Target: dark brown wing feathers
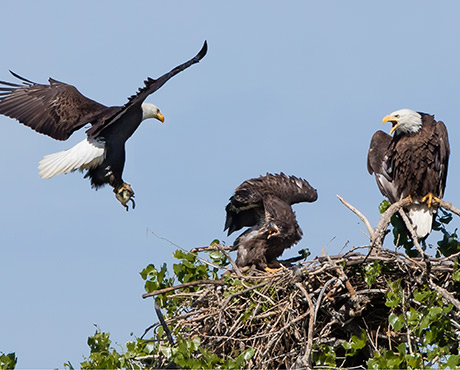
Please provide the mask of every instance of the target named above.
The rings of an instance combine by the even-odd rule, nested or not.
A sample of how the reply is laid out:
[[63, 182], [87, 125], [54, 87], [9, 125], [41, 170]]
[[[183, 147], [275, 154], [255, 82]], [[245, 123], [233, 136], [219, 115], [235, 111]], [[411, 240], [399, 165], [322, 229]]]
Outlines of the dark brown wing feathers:
[[[368, 169], [371, 174], [375, 173], [379, 187], [383, 195], [388, 197], [390, 201], [394, 202], [409, 195], [418, 198], [422, 197], [431, 192], [434, 196], [442, 197], [445, 189], [447, 175], [448, 161], [450, 151], [448, 140], [447, 130], [443, 122], [436, 122], [433, 116], [426, 114], [422, 114], [422, 128], [416, 133], [411, 133], [392, 137], [380, 131], [373, 135], [370, 146], [368, 157]], [[383, 176], [388, 182], [379, 181], [379, 176]]]
[[58, 140], [66, 140], [72, 133], [93, 120], [101, 112], [108, 108], [84, 96], [73, 86], [49, 78], [49, 85], [38, 84], [24, 78], [12, 72], [11, 73], [17, 78], [23, 81], [22, 85], [0, 81], [2, 93], [0, 95], [0, 113], [15, 119], [38, 132], [52, 137]]
[[112, 125], [133, 105], [140, 104], [151, 94], [164, 85], [169, 79], [190, 66], [198, 62], [206, 55], [207, 45], [206, 40], [203, 47], [195, 57], [173, 69], [156, 80], [149, 78], [145, 81], [145, 86], [139, 90], [137, 94], [130, 97], [124, 107], [107, 107], [84, 96], [73, 86], [49, 78], [49, 85], [35, 83], [12, 72], [12, 75], [22, 81], [22, 85], [8, 82], [0, 81], [0, 114], [16, 119], [25, 125], [40, 133], [48, 135], [58, 140], [66, 140], [74, 131], [79, 129], [88, 123], [94, 124], [87, 132], [89, 136], [96, 137], [108, 126]]
[[264, 214], [263, 200], [269, 195], [275, 196], [290, 206], [290, 205], [301, 202], [314, 202], [317, 198], [317, 192], [306, 180], [292, 176], [289, 177], [282, 173], [278, 174], [269, 174], [245, 181], [241, 185], [236, 188], [235, 192], [226, 208], [227, 215], [224, 230], [228, 230], [228, 235], [235, 231], [240, 229], [245, 226], [252, 226], [256, 224]]
[[180, 72], [186, 69], [192, 65], [199, 62], [207, 53], [207, 42], [205, 41], [200, 51], [196, 56], [184, 63], [174, 68], [169, 72], [156, 79], [149, 78], [143, 82], [145, 86], [139, 89], [137, 93], [128, 98], [128, 102], [118, 111], [114, 115], [110, 117], [102, 124], [93, 125], [87, 132], [88, 136], [96, 137], [101, 134], [102, 131], [105, 130], [115, 122], [131, 108], [135, 105], [141, 105], [148, 96], [156, 91], [160, 88], [170, 79]]
[[156, 79], [148, 78], [144, 81], [144, 87], [140, 88], [136, 94], [130, 97], [127, 104], [134, 104], [139, 102], [143, 102], [148, 96], [156, 91], [164, 85], [169, 79], [173, 77], [177, 74], [186, 69], [192, 65], [199, 62], [207, 53], [207, 42], [205, 41], [202, 47], [196, 56], [184, 63], [174, 68], [169, 72]]

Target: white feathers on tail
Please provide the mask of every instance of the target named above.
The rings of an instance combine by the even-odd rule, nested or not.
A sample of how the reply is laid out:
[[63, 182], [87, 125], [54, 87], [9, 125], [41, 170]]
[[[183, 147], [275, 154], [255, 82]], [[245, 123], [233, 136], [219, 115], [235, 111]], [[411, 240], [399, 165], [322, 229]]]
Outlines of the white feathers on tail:
[[419, 204], [413, 203], [408, 208], [409, 213], [408, 215], [412, 223], [415, 228], [416, 233], [419, 238], [423, 238], [431, 232], [432, 228], [434, 211], [432, 207], [430, 208], [425, 204]]
[[39, 163], [38, 169], [40, 170], [39, 173], [42, 178], [47, 179], [62, 173], [67, 173], [71, 171], [88, 169], [100, 165], [103, 161], [105, 157], [105, 142], [102, 140], [89, 139], [87, 138], [68, 150], [59, 152], [45, 156]]

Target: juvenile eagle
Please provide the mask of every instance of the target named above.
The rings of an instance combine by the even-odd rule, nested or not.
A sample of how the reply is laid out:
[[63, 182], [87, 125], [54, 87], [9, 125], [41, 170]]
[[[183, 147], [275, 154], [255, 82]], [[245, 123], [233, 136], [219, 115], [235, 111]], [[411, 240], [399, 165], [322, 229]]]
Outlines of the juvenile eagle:
[[317, 192], [306, 180], [282, 174], [269, 174], [245, 181], [237, 187], [226, 208], [226, 219], [224, 231], [228, 229], [228, 235], [246, 226], [250, 227], [235, 240], [233, 248], [238, 249], [236, 263], [239, 267], [255, 265], [258, 269], [270, 271], [281, 266], [277, 259], [285, 249], [289, 248], [300, 240], [302, 236], [302, 231], [297, 222], [295, 214], [291, 207], [292, 204], [303, 202], [314, 202], [317, 198]]
[[160, 88], [172, 77], [199, 61], [207, 54], [207, 44], [205, 40], [203, 47], [195, 57], [171, 70], [157, 79], [148, 78], [136, 94], [130, 97], [125, 105], [108, 107], [85, 97], [73, 86], [50, 78], [48, 85], [35, 83], [10, 71], [22, 84], [0, 81], [0, 114], [13, 118], [36, 131], [58, 140], [66, 140], [75, 131], [90, 122], [91, 126], [86, 132], [88, 137], [68, 150], [45, 156], [39, 164], [41, 178], [50, 178], [59, 174], [77, 170], [87, 170], [85, 176], [90, 178], [92, 187], [98, 188], [107, 184], [113, 187], [116, 197], [128, 211], [127, 203], [131, 200], [134, 208], [133, 191], [130, 185], [123, 181], [122, 176], [125, 160], [125, 144], [144, 119], [153, 118], [163, 122], [165, 118], [154, 104], [144, 102], [146, 98]]
[[392, 204], [411, 195], [413, 202], [408, 208], [409, 217], [419, 238], [424, 238], [431, 232], [433, 220], [436, 210], [431, 201], [436, 198], [442, 198], [446, 184], [449, 156], [450, 152], [447, 129], [443, 122], [435, 120], [433, 115], [418, 112], [408, 109], [401, 109], [383, 117], [383, 123], [391, 122], [393, 126], [389, 135], [382, 131], [377, 131], [373, 136], [369, 148], [367, 165], [369, 173], [374, 174], [380, 191]]

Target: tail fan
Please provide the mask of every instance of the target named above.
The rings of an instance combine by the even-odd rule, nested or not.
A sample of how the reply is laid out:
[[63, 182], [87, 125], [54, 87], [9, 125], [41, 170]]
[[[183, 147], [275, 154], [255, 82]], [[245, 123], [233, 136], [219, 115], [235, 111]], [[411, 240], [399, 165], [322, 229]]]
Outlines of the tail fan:
[[66, 174], [71, 171], [89, 169], [97, 166], [101, 164], [105, 157], [105, 142], [101, 140], [89, 139], [85, 139], [68, 150], [46, 155], [39, 163], [39, 174], [42, 178], [47, 179], [62, 173]]

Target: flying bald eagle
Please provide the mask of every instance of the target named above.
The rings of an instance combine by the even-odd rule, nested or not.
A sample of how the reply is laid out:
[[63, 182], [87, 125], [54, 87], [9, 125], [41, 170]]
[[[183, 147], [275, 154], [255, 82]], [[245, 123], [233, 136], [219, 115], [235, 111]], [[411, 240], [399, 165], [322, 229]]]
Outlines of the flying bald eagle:
[[269, 174], [245, 181], [237, 187], [226, 208], [226, 219], [224, 231], [228, 229], [228, 235], [246, 226], [250, 227], [234, 241], [234, 248], [238, 250], [236, 264], [240, 267], [255, 265], [258, 269], [270, 271], [281, 266], [277, 259], [285, 249], [289, 248], [300, 240], [302, 236], [302, 231], [297, 223], [295, 214], [291, 207], [292, 204], [303, 202], [314, 202], [317, 198], [317, 192], [306, 180], [282, 174]]
[[410, 196], [414, 202], [408, 207], [409, 216], [419, 239], [425, 238], [431, 231], [436, 208], [432, 204], [432, 199], [442, 198], [446, 184], [449, 156], [450, 152], [447, 129], [443, 122], [435, 120], [433, 115], [418, 112], [408, 109], [401, 109], [383, 117], [383, 124], [390, 121], [393, 126], [389, 135], [382, 131], [378, 131], [373, 135], [370, 145], [367, 164], [369, 173], [374, 174], [380, 191], [392, 203]]
[[41, 178], [50, 178], [59, 174], [77, 170], [86, 170], [85, 178], [90, 177], [92, 187], [98, 188], [108, 184], [113, 187], [116, 197], [128, 211], [127, 203], [131, 200], [134, 208], [134, 193], [130, 185], [122, 180], [125, 158], [125, 143], [135, 131], [143, 120], [153, 118], [163, 122], [165, 118], [154, 104], [144, 102], [147, 97], [156, 91], [175, 75], [201, 60], [207, 53], [207, 44], [205, 40], [203, 47], [195, 57], [171, 70], [157, 79], [148, 78], [136, 94], [129, 97], [126, 105], [108, 107], [85, 97], [73, 86], [50, 78], [48, 85], [38, 84], [9, 71], [23, 83], [21, 84], [0, 81], [0, 114], [13, 118], [36, 131], [58, 140], [66, 140], [75, 131], [90, 123], [91, 127], [86, 131], [87, 138], [70, 149], [45, 156], [39, 164]]

